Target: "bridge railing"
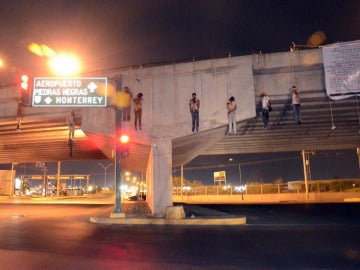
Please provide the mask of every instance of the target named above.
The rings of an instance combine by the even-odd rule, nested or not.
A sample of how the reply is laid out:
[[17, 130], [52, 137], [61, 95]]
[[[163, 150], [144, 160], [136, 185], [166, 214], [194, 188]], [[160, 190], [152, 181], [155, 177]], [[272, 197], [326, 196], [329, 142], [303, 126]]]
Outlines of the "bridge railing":
[[[180, 187], [173, 187], [173, 195], [183, 195], [187, 196], [206, 195], [240, 195], [263, 194], [271, 194], [294, 193], [305, 193], [306, 191], [304, 181], [295, 181], [281, 184], [269, 183], [250, 184], [242, 185], [221, 185], [209, 186], [187, 187], [183, 187], [182, 191]], [[309, 181], [308, 186], [308, 191], [311, 193], [336, 192], [360, 192], [360, 179], [346, 179], [344, 180], [327, 180]]]

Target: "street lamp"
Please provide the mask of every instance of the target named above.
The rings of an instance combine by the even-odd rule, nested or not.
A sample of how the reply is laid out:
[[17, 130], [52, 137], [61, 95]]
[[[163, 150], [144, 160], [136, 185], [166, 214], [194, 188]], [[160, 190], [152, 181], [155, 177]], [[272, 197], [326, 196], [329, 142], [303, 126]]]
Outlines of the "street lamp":
[[61, 54], [63, 55], [56, 55], [50, 58], [50, 62], [49, 64], [53, 71], [55, 71], [57, 75], [63, 76], [77, 74], [80, 72], [80, 61], [74, 56]]
[[105, 171], [104, 188], [105, 187], [106, 189], [107, 182], [106, 184], [107, 176], [107, 169], [112, 165], [114, 164], [110, 163], [105, 166], [101, 163], [98, 163], [98, 165], [100, 165]]
[[[238, 169], [239, 175], [240, 184], [238, 188], [237, 190], [236, 188], [236, 190], [241, 192], [242, 198], [242, 200], [244, 200], [244, 196], [243, 194], [246, 189], [246, 185], [243, 186], [242, 183], [242, 175], [241, 168], [241, 164], [239, 161], [238, 165]], [[233, 160], [233, 158], [229, 158], [229, 161], [232, 162]]]
[[56, 75], [63, 76], [69, 76], [79, 74], [82, 68], [80, 61], [77, 56], [69, 53], [58, 53], [56, 52], [45, 44], [32, 43], [28, 45], [28, 50], [33, 53], [41, 57], [45, 57], [49, 59], [48, 65]]
[[241, 169], [241, 165], [239, 162], [238, 167], [239, 165], [239, 175], [240, 181], [240, 185], [242, 185], [242, 176]]
[[[238, 166], [239, 177], [240, 183], [240, 187], [242, 184], [242, 177], [241, 168], [241, 164], [239, 161]], [[234, 159], [230, 157], [229, 160], [230, 162], [234, 161]]]

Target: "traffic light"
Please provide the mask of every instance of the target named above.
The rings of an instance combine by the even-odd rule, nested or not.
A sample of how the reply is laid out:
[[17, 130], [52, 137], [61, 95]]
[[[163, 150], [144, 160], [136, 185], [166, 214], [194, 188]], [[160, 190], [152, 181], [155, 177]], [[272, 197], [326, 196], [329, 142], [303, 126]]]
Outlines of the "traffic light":
[[120, 158], [125, 158], [129, 156], [129, 147], [130, 137], [128, 135], [124, 134], [120, 136], [119, 141], [119, 146]]
[[21, 89], [21, 103], [24, 105], [30, 105], [31, 101], [31, 85], [30, 78], [28, 75], [24, 74], [21, 77], [20, 87]]

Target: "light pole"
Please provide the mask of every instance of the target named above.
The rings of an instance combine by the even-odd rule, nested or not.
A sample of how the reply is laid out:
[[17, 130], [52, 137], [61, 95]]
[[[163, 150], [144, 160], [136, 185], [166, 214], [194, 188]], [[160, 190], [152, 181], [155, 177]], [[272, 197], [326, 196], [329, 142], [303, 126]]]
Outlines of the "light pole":
[[238, 167], [239, 165], [238, 169], [239, 167], [239, 172], [240, 186], [242, 185], [242, 176], [241, 169], [241, 165], [239, 162]]
[[[239, 174], [240, 186], [242, 185], [242, 178], [241, 167], [241, 163], [238, 163], [238, 170]], [[233, 158], [229, 158], [230, 163], [231, 162], [235, 160]], [[233, 166], [232, 164], [231, 166]]]
[[112, 165], [114, 164], [110, 163], [105, 166], [101, 163], [98, 163], [98, 165], [99, 165], [103, 168], [105, 172], [104, 187], [106, 187], [107, 183], [106, 184], [107, 176], [107, 169]]
[[[241, 192], [242, 198], [243, 201], [244, 199], [244, 193], [243, 195], [245, 188], [244, 190], [244, 186], [242, 184], [242, 175], [241, 168], [241, 164], [239, 161], [238, 165], [238, 169], [239, 175], [240, 185], [239, 187]], [[233, 158], [229, 158], [229, 161], [232, 162], [233, 160]]]

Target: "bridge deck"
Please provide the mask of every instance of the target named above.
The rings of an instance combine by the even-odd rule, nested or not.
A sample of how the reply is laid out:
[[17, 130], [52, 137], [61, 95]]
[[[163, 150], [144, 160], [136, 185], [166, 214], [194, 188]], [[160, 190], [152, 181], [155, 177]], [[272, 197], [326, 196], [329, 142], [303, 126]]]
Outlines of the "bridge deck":
[[[178, 166], [177, 161], [178, 157], [183, 156], [191, 149], [204, 142], [211, 142], [210, 147], [204, 151], [199, 151], [195, 154], [207, 155], [256, 153], [298, 151], [303, 149], [308, 150], [347, 149], [354, 149], [360, 146], [359, 103], [356, 97], [335, 101], [329, 101], [323, 90], [302, 93], [302, 113], [303, 121], [302, 125], [293, 123], [292, 109], [288, 97], [273, 97], [273, 110], [270, 114], [271, 125], [269, 130], [264, 130], [261, 115], [255, 118], [244, 121], [238, 122], [238, 134], [226, 135], [225, 134], [226, 127], [221, 127], [173, 140], [173, 152], [174, 166]], [[74, 142], [72, 158], [69, 156], [68, 135], [68, 129], [64, 115], [54, 115], [47, 116], [31, 115], [23, 119], [21, 126], [21, 132], [16, 131], [17, 122], [16, 118], [0, 120], [0, 146], [1, 150], [0, 163], [45, 161], [107, 159], [114, 143], [110, 137], [105, 140], [105, 144], [101, 147], [95, 143], [94, 134], [90, 136], [79, 134]], [[132, 145], [130, 151], [131, 158], [124, 160], [124, 165], [128, 168], [139, 168], [140, 163], [142, 171], [146, 166], [146, 160], [142, 160], [141, 154], [144, 146], [138, 145]], [[77, 129], [81, 130], [81, 116], [75, 120]], [[219, 141], [214, 140], [219, 137], [219, 132], [225, 135]], [[145, 153], [149, 151], [149, 146], [146, 146]], [[337, 128], [332, 129], [333, 123]]]
[[[238, 134], [225, 135], [226, 127], [221, 127], [173, 140], [173, 166], [178, 166], [177, 160], [184, 160], [183, 156], [191, 149], [204, 142], [211, 142], [205, 151], [199, 151], [195, 154], [206, 155], [281, 152], [305, 150], [354, 149], [360, 145], [359, 103], [356, 97], [335, 101], [330, 101], [323, 90], [301, 93], [303, 121], [302, 125], [293, 123], [292, 109], [288, 97], [272, 97], [274, 111], [270, 113], [271, 126], [269, 130], [264, 130], [261, 115], [255, 118], [244, 121], [238, 122]], [[95, 135], [78, 134], [73, 147], [73, 156], [69, 157], [68, 130], [64, 115], [53, 115], [48, 116], [40, 115], [28, 116], [23, 119], [20, 132], [16, 131], [17, 122], [15, 118], [0, 120], [0, 163], [44, 161], [104, 159], [109, 158], [113, 142], [111, 138], [107, 138], [102, 147], [96, 144]], [[144, 151], [148, 153], [149, 146], [144, 147], [140, 145], [132, 145], [130, 151], [131, 158], [124, 160], [124, 165], [128, 168], [137, 168], [143, 170], [146, 166], [146, 161], [141, 156]], [[75, 120], [77, 129], [81, 130], [81, 116]], [[224, 134], [219, 142], [215, 140], [219, 137], [219, 133]], [[337, 127], [332, 129], [333, 124]]]
[[237, 153], [235, 154], [270, 152], [283, 152], [305, 150], [349, 149], [356, 149], [360, 144], [360, 127], [359, 100], [355, 97], [342, 100], [332, 101], [326, 96], [324, 90], [317, 90], [319, 91], [301, 92], [302, 107], [301, 105], [302, 119], [302, 124], [295, 124], [293, 120], [293, 113], [290, 100], [286, 97], [278, 97], [272, 98], [273, 110], [270, 114], [270, 129], [264, 131], [261, 113], [255, 118], [239, 122], [237, 128], [238, 134], [225, 135], [223, 139], [202, 153], [207, 155]]

